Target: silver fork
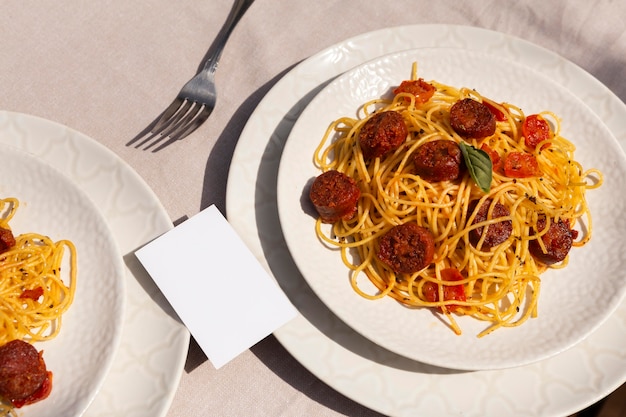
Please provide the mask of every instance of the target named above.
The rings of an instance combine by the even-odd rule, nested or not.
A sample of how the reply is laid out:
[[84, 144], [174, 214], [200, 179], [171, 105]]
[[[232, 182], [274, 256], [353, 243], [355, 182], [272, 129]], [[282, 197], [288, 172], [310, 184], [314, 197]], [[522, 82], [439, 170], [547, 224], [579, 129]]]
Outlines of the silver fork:
[[134, 144], [136, 149], [145, 145], [144, 150], [152, 148], [167, 138], [170, 138], [152, 151], [157, 152], [170, 144], [187, 136], [194, 131], [207, 120], [215, 107], [216, 97], [215, 74], [221, 54], [232, 31], [249, 6], [255, 0], [236, 0], [224, 25], [214, 42], [214, 46], [205, 61], [200, 71], [184, 85], [174, 100], [166, 110], [140, 134], [127, 143], [127, 147]]

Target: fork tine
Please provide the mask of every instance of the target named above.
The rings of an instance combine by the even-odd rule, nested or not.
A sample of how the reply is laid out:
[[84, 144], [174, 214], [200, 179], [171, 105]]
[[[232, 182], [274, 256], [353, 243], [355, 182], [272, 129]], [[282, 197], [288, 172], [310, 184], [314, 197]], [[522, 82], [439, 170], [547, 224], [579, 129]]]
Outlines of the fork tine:
[[180, 97], [176, 97], [173, 101], [160, 116], [150, 129], [153, 134], [156, 130], [160, 130], [162, 124], [168, 120], [181, 108], [184, 103], [184, 99]]
[[[170, 106], [159, 120], [156, 125], [151, 131], [149, 136], [134, 147], [139, 148], [146, 144], [148, 145], [142, 149], [146, 150], [156, 145], [168, 136], [170, 132], [174, 131], [176, 127], [186, 116], [188, 114], [194, 103], [190, 102], [189, 100], [177, 98]], [[177, 109], [175, 105], [177, 103], [182, 103]]]
[[148, 149], [153, 146], [160, 142], [167, 137], [159, 134], [157, 134], [151, 133], [150, 135], [134, 148], [139, 148], [144, 144], [148, 144], [142, 149], [144, 150]]
[[179, 123], [180, 120], [183, 119], [193, 105], [193, 102], [186, 99], [182, 99], [182, 102], [179, 108], [174, 111], [170, 113], [169, 117], [165, 118], [161, 118], [162, 122], [157, 124], [151, 131], [154, 135], [164, 134], [166, 136], [168, 135], [164, 133], [169, 130], [173, 126]]
[[194, 131], [208, 119], [213, 110], [213, 107], [207, 106], [205, 105], [201, 111], [194, 119], [190, 120], [186, 127], [182, 129], [177, 139], [182, 139], [190, 134]]
[[[177, 139], [181, 139], [185, 137], [189, 134], [194, 130], [208, 118], [212, 111], [212, 107], [200, 103], [196, 103], [193, 114], [190, 112], [186, 118], [177, 125], [174, 131], [170, 132], [169, 136], [173, 136]], [[175, 131], [177, 133], [172, 133]]]
[[134, 147], [138, 148], [156, 136], [152, 133], [158, 128], [175, 113], [180, 107], [183, 103], [183, 98], [176, 97], [170, 105], [149, 125], [141, 132], [126, 144], [126, 146], [130, 146], [141, 139], [145, 138]]
[[[201, 111], [204, 105], [196, 102], [192, 102], [188, 100], [185, 104], [185, 109], [181, 109], [175, 116], [171, 118], [167, 125], [162, 128], [158, 133], [162, 138], [174, 136], [177, 140], [180, 131], [186, 129], [187, 124], [195, 118]], [[145, 151], [157, 144], [161, 140], [152, 142], [152, 143], [144, 148]]]
[[[162, 144], [156, 148], [151, 151], [153, 152], [157, 152], [162, 149], [176, 141], [184, 138], [190, 134], [194, 131], [206, 121], [212, 112], [212, 107], [204, 106], [200, 112], [196, 114], [196, 116], [188, 121], [188, 123], [180, 129], [177, 133], [173, 135], [169, 135], [170, 139]], [[157, 143], [155, 143], [149, 146], [152, 147]], [[148, 150], [148, 147], [144, 148]]]
[[[213, 109], [199, 103], [184, 99], [177, 98], [162, 114], [153, 124], [149, 131], [150, 134], [134, 146], [140, 148], [145, 145], [142, 150], [147, 150], [154, 147], [168, 137], [171, 138], [153, 150], [154, 153], [162, 149], [168, 145], [187, 136], [199, 127], [203, 122], [207, 120]], [[140, 136], [127, 144], [128, 146], [140, 138]]]
[[[145, 144], [148, 143], [156, 137], [160, 136], [151, 132], [148, 133], [150, 134], [141, 141], [141, 142], [136, 145], [135, 146], [136, 149], [139, 148]], [[160, 139], [157, 139], [157, 141], [160, 141]]]

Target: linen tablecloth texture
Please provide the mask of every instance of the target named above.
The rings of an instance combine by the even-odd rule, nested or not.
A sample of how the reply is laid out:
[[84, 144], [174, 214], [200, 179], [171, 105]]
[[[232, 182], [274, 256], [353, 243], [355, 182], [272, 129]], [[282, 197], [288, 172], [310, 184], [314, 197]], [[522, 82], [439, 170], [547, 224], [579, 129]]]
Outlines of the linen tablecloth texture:
[[[229, 13], [231, 2], [222, 0], [180, 1], [151, 0], [86, 2], [78, 0], [40, 1], [26, 0], [2, 4], [0, 27], [0, 109], [26, 113], [59, 122], [88, 135], [115, 152], [138, 172], [157, 194], [173, 221], [196, 213], [214, 202], [224, 213], [228, 169], [235, 146], [248, 117], [265, 94], [294, 65], [313, 54], [344, 39], [377, 29], [408, 24], [435, 23], [470, 25], [514, 35], [558, 53], [594, 75], [624, 101], [626, 97], [626, 4], [623, 0], [583, 1], [474, 1], [440, 0], [431, 2], [399, 0], [385, 2], [342, 0], [256, 0], [230, 37], [217, 73], [218, 97], [216, 108], [208, 121], [189, 137], [154, 155], [125, 146], [165, 108], [198, 67]], [[192, 340], [186, 368], [167, 417], [198, 416], [290, 416], [379, 415], [335, 392], [303, 368], [271, 335], [217, 372]]]

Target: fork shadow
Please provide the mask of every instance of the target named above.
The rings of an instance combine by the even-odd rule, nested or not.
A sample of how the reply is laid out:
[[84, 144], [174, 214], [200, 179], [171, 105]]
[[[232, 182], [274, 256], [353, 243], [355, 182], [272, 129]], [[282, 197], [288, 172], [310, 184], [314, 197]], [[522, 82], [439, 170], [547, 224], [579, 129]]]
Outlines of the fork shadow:
[[[182, 105], [186, 104], [180, 98], [175, 97], [170, 105], [162, 112], [149, 124], [126, 144], [126, 146], [133, 146], [138, 149], [143, 147], [143, 150], [147, 150], [152, 149], [152, 152], [157, 152], [188, 136], [192, 133], [207, 120], [210, 115], [211, 111], [204, 110], [190, 120], [186, 128], [174, 134], [159, 133], [159, 129], [166, 120], [173, 116], [183, 120], [193, 109], [194, 104], [191, 104], [192, 108], [184, 109]], [[199, 74], [204, 68], [208, 61], [213, 55], [219, 46], [220, 42], [229, 29], [229, 23], [240, 9], [246, 11], [249, 6], [255, 1], [253, 0], [246, 0], [240, 8], [236, 8], [236, 2], [232, 7], [226, 20], [196, 69], [194, 76]]]

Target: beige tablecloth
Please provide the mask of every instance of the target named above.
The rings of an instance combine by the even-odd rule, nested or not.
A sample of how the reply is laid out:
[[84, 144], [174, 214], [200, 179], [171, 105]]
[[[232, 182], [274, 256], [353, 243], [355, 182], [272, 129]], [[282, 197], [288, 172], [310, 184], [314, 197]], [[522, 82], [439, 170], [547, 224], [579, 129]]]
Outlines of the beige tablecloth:
[[[586, 1], [470, 1], [442, 0], [430, 2], [399, 0], [385, 2], [344, 0], [292, 1], [256, 0], [232, 34], [217, 72], [218, 104], [209, 120], [189, 137], [157, 153], [147, 153], [125, 145], [142, 130], [169, 104], [182, 85], [194, 74], [229, 13], [231, 1], [107, 0], [95, 3], [77, 0], [39, 1], [25, 0], [4, 3], [0, 18], [0, 109], [39, 116], [68, 126], [90, 136], [116, 153], [143, 177], [159, 197], [173, 221], [193, 215], [213, 203], [225, 212], [227, 173], [239, 135], [256, 105], [278, 80], [296, 64], [320, 50], [352, 36], [382, 28], [408, 24], [439, 23], [475, 26], [514, 35], [556, 52], [595, 76], [624, 101], [626, 94], [626, 2], [620, 0]], [[215, 370], [192, 340], [186, 367], [167, 417], [262, 415], [266, 416], [333, 415], [378, 415], [326, 386], [290, 356], [272, 335], [219, 370]]]

